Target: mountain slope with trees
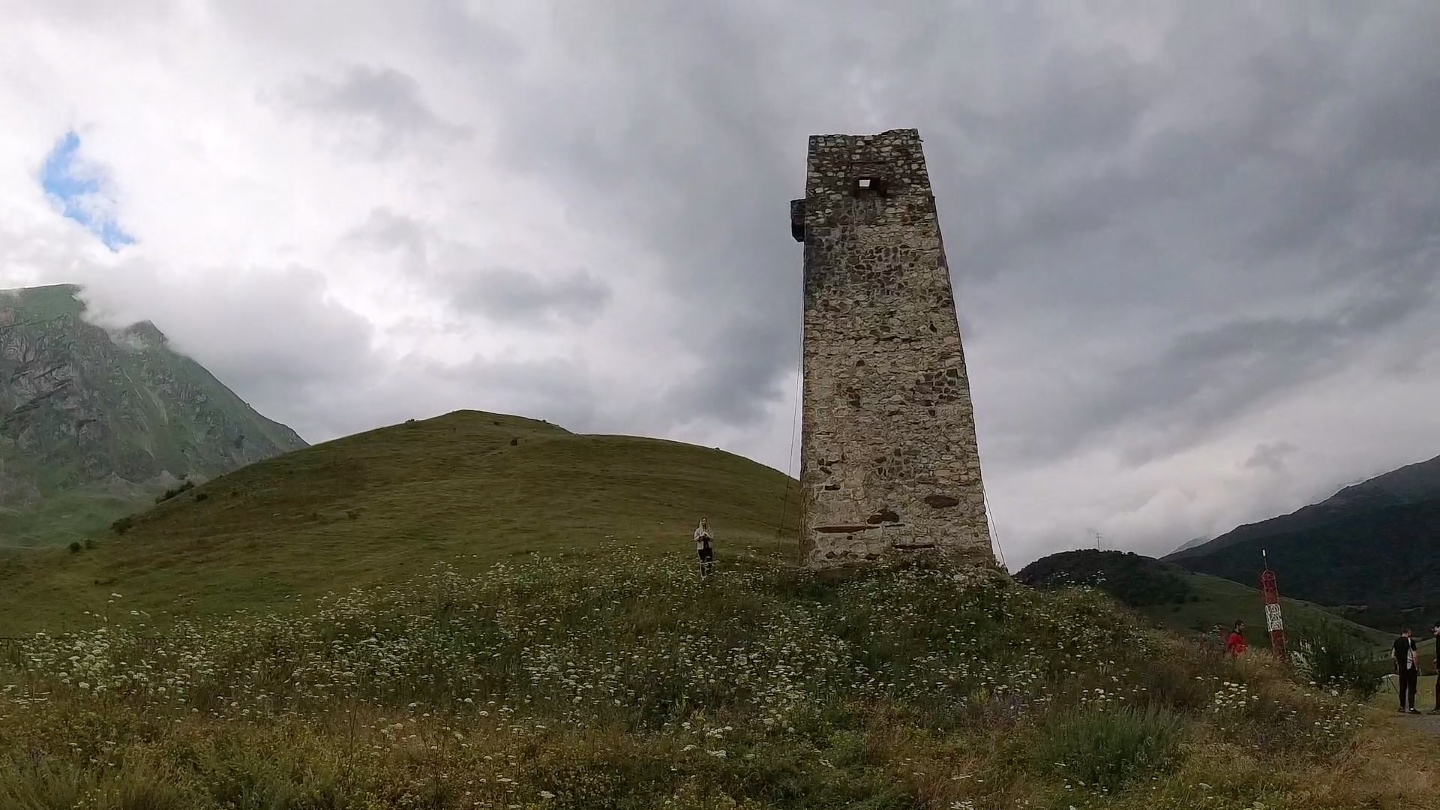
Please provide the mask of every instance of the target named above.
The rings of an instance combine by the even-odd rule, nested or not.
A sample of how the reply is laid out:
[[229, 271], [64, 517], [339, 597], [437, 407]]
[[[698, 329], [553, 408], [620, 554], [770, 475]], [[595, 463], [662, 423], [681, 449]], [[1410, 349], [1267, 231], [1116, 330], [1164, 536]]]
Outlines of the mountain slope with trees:
[[1260, 571], [1262, 548], [1277, 576], [1281, 593], [1330, 606], [1358, 623], [1393, 632], [1405, 624], [1427, 627], [1440, 618], [1440, 498], [1360, 513], [1304, 529], [1252, 539], [1226, 546], [1205, 555], [1176, 561], [1190, 570], [1242, 582], [1254, 579]]
[[1191, 571], [1221, 577], [1246, 585], [1256, 582], [1267, 554], [1283, 594], [1322, 604], [1359, 623], [1392, 633], [1405, 624], [1422, 624], [1440, 619], [1440, 510], [1440, 456], [1409, 465], [1344, 488], [1327, 499], [1282, 516], [1238, 527], [1204, 544], [1185, 546], [1160, 559]]

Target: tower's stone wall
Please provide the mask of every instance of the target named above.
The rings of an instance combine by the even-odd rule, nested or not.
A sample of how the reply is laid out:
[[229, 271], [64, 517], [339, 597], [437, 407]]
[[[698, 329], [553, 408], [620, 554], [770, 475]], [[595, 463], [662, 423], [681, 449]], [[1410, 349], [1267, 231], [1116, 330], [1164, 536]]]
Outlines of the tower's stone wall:
[[801, 483], [803, 492], [802, 543], [806, 563], [813, 567], [882, 559], [898, 552], [933, 549], [993, 565], [972, 408], [955, 305], [919, 132], [907, 128], [869, 136], [826, 135], [810, 137], [805, 198], [791, 203], [792, 236], [804, 243], [804, 324]]

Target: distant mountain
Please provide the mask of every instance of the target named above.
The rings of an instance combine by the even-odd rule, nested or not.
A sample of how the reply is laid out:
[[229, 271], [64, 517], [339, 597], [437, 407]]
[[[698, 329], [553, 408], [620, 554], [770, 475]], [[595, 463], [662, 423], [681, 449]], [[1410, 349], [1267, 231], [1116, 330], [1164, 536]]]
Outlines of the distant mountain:
[[1257, 581], [1262, 569], [1262, 548], [1284, 594], [1331, 606], [1359, 623], [1393, 632], [1403, 624], [1427, 627], [1440, 618], [1440, 498], [1425, 501], [1373, 508], [1359, 508], [1323, 523], [1313, 523], [1297, 530], [1248, 538], [1199, 555], [1173, 558], [1175, 563], [1192, 571], [1220, 576], [1242, 583]]
[[1212, 538], [1204, 536], [1190, 539], [1170, 553], [1172, 555], [1202, 545], [1210, 541]]
[[1425, 623], [1440, 617], [1440, 456], [1344, 487], [1332, 497], [1282, 516], [1239, 527], [1199, 546], [1188, 544], [1161, 559], [1192, 571], [1223, 577], [1245, 585], [1256, 584], [1264, 566], [1263, 553], [1277, 574], [1282, 593], [1330, 606], [1362, 624], [1391, 631], [1406, 623]]
[[[1131, 552], [1083, 549], [1054, 554], [1031, 563], [1015, 575], [1017, 580], [1032, 587], [1045, 589], [1083, 585], [1103, 590], [1163, 626], [1182, 633], [1212, 633], [1218, 627], [1228, 628], [1238, 619], [1247, 624], [1247, 640], [1253, 645], [1268, 646], [1262, 596], [1257, 588], [1213, 576], [1191, 572], [1179, 566]], [[1288, 627], [1297, 630], [1323, 622], [1336, 624], [1351, 636], [1371, 644], [1382, 645], [1388, 637], [1372, 628], [1364, 627], [1318, 605], [1292, 598], [1282, 598], [1282, 609]]]
[[1440, 456], [1426, 461], [1418, 462], [1344, 488], [1324, 501], [1303, 507], [1289, 514], [1251, 524], [1243, 525], [1208, 542], [1195, 545], [1188, 543], [1161, 559], [1177, 563], [1214, 553], [1229, 546], [1257, 539], [1303, 531], [1408, 504], [1416, 504], [1440, 498]]
[[0, 545], [40, 545], [84, 532], [75, 527], [119, 516], [138, 500], [187, 478], [203, 480], [307, 445], [292, 429], [263, 417], [195, 361], [171, 349], [164, 334], [148, 320], [114, 332], [83, 320], [85, 307], [74, 284], [0, 291], [0, 486]]

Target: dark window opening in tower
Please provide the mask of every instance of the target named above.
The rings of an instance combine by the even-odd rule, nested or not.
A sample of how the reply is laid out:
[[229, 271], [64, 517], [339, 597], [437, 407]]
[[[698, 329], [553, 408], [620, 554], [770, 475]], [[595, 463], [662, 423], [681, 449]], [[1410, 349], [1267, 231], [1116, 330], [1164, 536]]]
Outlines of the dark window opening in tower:
[[854, 190], [856, 194], [871, 193], [885, 197], [886, 191], [886, 185], [883, 179], [875, 177], [867, 177], [856, 178], [854, 186]]

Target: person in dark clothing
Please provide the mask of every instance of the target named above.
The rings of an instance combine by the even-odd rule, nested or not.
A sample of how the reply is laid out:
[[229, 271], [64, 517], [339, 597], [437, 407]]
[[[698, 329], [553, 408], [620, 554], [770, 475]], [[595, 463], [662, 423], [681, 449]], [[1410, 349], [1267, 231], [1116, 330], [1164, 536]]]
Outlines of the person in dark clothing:
[[1434, 664], [1436, 669], [1437, 675], [1435, 685], [1435, 707], [1428, 713], [1433, 715], [1440, 714], [1440, 622], [1437, 622], [1432, 628], [1432, 632], [1436, 643]]
[[1392, 645], [1391, 656], [1396, 669], [1400, 705], [1399, 712], [1419, 714], [1415, 706], [1416, 693], [1418, 688], [1418, 646], [1413, 638], [1411, 629], [1406, 627]]

